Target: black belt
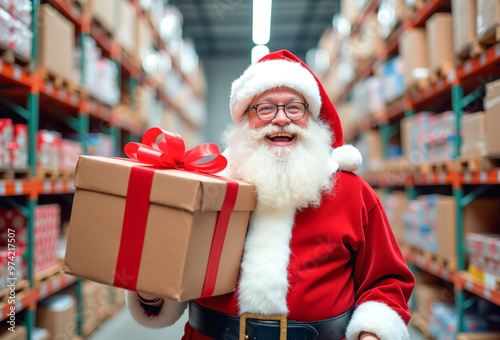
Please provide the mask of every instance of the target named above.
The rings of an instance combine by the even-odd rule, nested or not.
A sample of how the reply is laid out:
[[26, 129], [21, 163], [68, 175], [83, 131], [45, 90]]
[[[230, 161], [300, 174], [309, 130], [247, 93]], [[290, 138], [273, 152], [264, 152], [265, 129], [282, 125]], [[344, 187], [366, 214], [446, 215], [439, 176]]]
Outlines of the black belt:
[[[257, 315], [244, 314], [240, 317], [233, 316], [208, 309], [190, 300], [189, 307], [189, 322], [192, 328], [201, 333], [215, 340], [235, 340], [239, 339], [258, 340], [339, 340], [345, 337], [346, 328], [351, 318], [354, 309], [353, 307], [346, 312], [338, 316], [332, 318], [319, 321], [307, 322], [302, 322], [287, 320], [285, 316], [278, 316], [264, 317]], [[287, 336], [283, 337], [285, 329]], [[287, 326], [283, 329], [285, 321]], [[242, 320], [241, 325], [240, 329], [240, 320]]]

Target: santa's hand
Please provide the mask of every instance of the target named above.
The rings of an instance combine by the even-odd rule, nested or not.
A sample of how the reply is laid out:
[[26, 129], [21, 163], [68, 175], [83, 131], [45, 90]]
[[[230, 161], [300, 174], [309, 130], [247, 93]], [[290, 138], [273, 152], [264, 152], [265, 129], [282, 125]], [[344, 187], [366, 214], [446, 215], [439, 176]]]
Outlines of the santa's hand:
[[163, 298], [156, 296], [158, 295], [142, 292], [136, 292], [138, 298], [140, 302], [144, 305], [156, 307], [158, 307], [162, 306], [164, 301]]
[[361, 332], [360, 337], [359, 335], [359, 340], [380, 340], [375, 334], [366, 332]]

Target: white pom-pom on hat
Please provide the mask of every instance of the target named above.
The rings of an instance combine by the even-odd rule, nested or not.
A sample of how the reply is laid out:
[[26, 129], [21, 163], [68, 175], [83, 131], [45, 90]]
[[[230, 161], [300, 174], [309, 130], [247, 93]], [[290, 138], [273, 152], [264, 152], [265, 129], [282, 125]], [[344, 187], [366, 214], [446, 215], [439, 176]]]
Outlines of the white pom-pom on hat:
[[335, 148], [331, 153], [331, 158], [337, 163], [340, 170], [351, 172], [355, 171], [359, 168], [362, 163], [362, 158], [361, 154], [358, 149], [351, 145], [347, 144]]

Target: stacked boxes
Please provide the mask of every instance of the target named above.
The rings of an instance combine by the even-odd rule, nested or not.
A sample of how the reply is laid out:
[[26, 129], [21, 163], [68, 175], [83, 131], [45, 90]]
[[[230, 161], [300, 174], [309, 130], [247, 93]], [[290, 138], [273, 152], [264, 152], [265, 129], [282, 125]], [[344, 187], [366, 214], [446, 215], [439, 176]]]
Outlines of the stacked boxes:
[[497, 27], [500, 22], [500, 1], [496, 0], [476, 0], [477, 10], [477, 17], [476, 28], [477, 36], [480, 37], [491, 32]]
[[[455, 339], [457, 334], [458, 315], [454, 306], [449, 304], [438, 302], [432, 305], [431, 310], [429, 328], [430, 333], [436, 340], [448, 340]], [[483, 332], [488, 331], [488, 327], [485, 321], [479, 316], [471, 314], [465, 314], [464, 319], [464, 331], [469, 332]]]
[[36, 313], [36, 326], [46, 329], [50, 335], [50, 339], [70, 339], [76, 335], [76, 320], [75, 316], [76, 310], [76, 301], [74, 297], [68, 294], [54, 294], [39, 302]]
[[62, 136], [59, 132], [52, 131], [46, 130], [40, 130], [37, 135], [37, 167], [45, 169], [57, 169], [60, 162], [60, 152]]
[[476, 0], [452, 0], [453, 37], [454, 49], [455, 54], [459, 54], [468, 49], [470, 44], [476, 39]]
[[451, 13], [435, 13], [426, 21], [425, 25], [427, 37], [429, 57], [429, 66], [432, 72], [447, 74], [447, 72], [454, 68], [455, 64], [454, 59], [453, 30], [453, 22]]
[[[14, 278], [18, 281], [26, 278], [26, 261], [22, 259], [27, 246], [27, 218], [17, 210], [13, 209], [1, 209], [0, 212], [0, 287], [5, 288], [10, 281]], [[14, 276], [9, 275], [8, 262], [14, 262], [16, 270]], [[9, 239], [15, 239], [15, 254], [13, 250], [8, 248]]]
[[396, 56], [383, 64], [381, 68], [382, 78], [382, 82], [384, 101], [387, 103], [392, 101], [400, 97], [404, 93], [405, 89], [405, 85], [403, 75], [403, 60], [400, 56]]
[[29, 59], [31, 58], [31, 53], [33, 34], [31, 30], [31, 17], [32, 3], [28, 0], [0, 0], [0, 43], [5, 46], [10, 48], [22, 56]]
[[477, 112], [476, 113], [466, 114], [461, 117], [462, 135], [462, 141], [460, 155], [464, 157], [483, 157], [487, 152], [487, 135], [486, 112]]
[[410, 245], [429, 252], [435, 254], [437, 250], [437, 246], [436, 231], [437, 227], [435, 224], [436, 219], [435, 217], [437, 213], [436, 208], [437, 195], [428, 195], [426, 196], [420, 196], [415, 200], [409, 201], [407, 209], [403, 214], [403, 220], [406, 242]]
[[416, 165], [451, 161], [456, 158], [456, 116], [451, 110], [440, 114], [434, 115], [428, 112], [421, 112], [412, 116], [404, 118], [401, 122], [402, 139], [403, 153], [410, 163]]
[[488, 83], [486, 86], [486, 95], [483, 101], [486, 114], [486, 131], [487, 137], [486, 150], [487, 154], [492, 156], [496, 156], [500, 155], [500, 135], [497, 128], [500, 124], [500, 80], [496, 80], [496, 81]]
[[40, 7], [39, 48], [39, 64], [46, 72], [50, 72], [71, 81], [75, 81], [75, 76], [73, 72], [73, 57], [75, 45], [75, 25], [65, 17], [59, 11], [48, 4], [42, 4]]
[[34, 273], [35, 273], [45, 270], [58, 263], [57, 253], [61, 213], [59, 204], [48, 204], [46, 205], [38, 205], [35, 209], [34, 241], [35, 241], [34, 251], [36, 255], [34, 260]]
[[425, 29], [421, 28], [413, 28], [402, 33], [399, 39], [399, 54], [403, 59], [403, 71], [405, 86], [408, 89], [417, 85], [420, 81], [428, 79], [429, 75], [428, 47]]
[[468, 233], [466, 236], [466, 241], [467, 251], [469, 255], [469, 264], [483, 272], [482, 276], [485, 284], [497, 290], [498, 286], [497, 283], [500, 282], [500, 234], [488, 234]]
[[0, 118], [0, 168], [27, 168], [28, 164], [28, 139], [26, 125], [22, 124], [13, 124], [12, 120], [8, 118]]

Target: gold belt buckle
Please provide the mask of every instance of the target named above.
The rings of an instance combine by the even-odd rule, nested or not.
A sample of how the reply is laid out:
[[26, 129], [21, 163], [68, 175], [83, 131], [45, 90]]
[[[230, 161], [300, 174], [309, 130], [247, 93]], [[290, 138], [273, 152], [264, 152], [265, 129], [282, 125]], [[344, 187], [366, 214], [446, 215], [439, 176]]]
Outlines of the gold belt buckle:
[[[257, 314], [243, 313], [240, 317], [240, 323], [239, 340], [250, 340], [246, 332], [246, 323], [247, 319], [252, 319], [270, 321], [280, 321], [280, 335], [279, 340], [287, 340], [287, 319], [286, 315], [273, 315], [265, 316]], [[261, 340], [260, 338], [256, 340]], [[267, 340], [269, 339], [264, 339]]]

